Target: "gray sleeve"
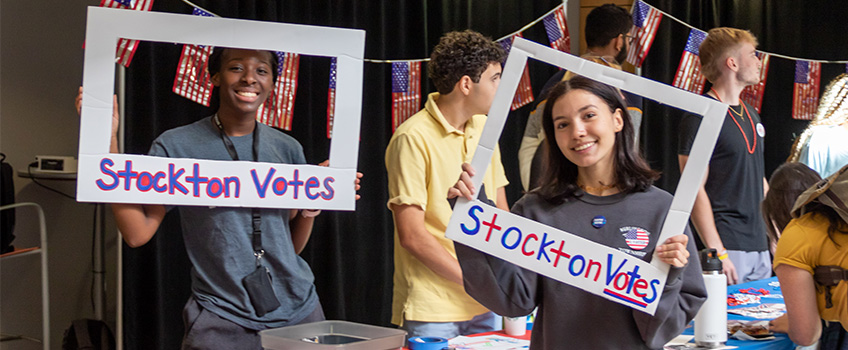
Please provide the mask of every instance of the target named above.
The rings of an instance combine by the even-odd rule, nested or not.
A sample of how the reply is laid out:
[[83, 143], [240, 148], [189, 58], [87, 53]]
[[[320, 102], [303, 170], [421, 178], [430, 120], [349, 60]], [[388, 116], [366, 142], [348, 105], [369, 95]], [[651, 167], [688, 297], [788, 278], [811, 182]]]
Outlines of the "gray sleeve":
[[643, 340], [651, 348], [662, 348], [665, 343], [681, 333], [686, 326], [695, 316], [701, 306], [706, 300], [707, 295], [701, 272], [701, 268], [694, 242], [691, 232], [687, 226], [685, 233], [689, 236], [688, 249], [690, 255], [688, 264], [684, 267], [680, 268], [671, 267], [662, 295], [654, 316], [649, 315], [643, 312], [634, 310], [633, 314]]
[[538, 278], [537, 274], [500, 259], [459, 243], [455, 243], [456, 254], [462, 269], [465, 290], [473, 298], [492, 311], [500, 315], [512, 317], [518, 317], [530, 314], [537, 305], [537, 294]]
[[545, 101], [539, 103], [535, 109], [531, 113], [528, 118], [523, 137], [527, 137], [536, 138], [542, 129], [542, 119], [543, 111], [545, 107]]

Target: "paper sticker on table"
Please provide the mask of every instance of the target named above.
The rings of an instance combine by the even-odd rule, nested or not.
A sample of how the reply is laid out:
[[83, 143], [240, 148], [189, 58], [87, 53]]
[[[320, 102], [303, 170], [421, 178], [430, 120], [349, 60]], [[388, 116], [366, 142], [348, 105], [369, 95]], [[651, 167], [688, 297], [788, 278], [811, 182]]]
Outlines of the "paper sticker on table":
[[[357, 30], [152, 12], [128, 11], [89, 6], [87, 22], [83, 85], [84, 92], [81, 116], [77, 200], [84, 202], [99, 202], [292, 208], [355, 210], [354, 185], [359, 145], [365, 31]], [[309, 165], [291, 165], [251, 162], [228, 162], [188, 159], [177, 159], [109, 153], [113, 87], [115, 75], [114, 51], [118, 38], [288, 52], [309, 55], [337, 57], [337, 70], [335, 132], [331, 141], [329, 168]]]
[[[490, 157], [497, 144], [509, 111], [510, 103], [517, 87], [527, 59], [531, 58], [567, 69], [569, 71], [677, 108], [704, 116], [694, 141], [687, 165], [680, 178], [675, 195], [663, 224], [657, 242], [662, 242], [670, 237], [684, 232], [698, 190], [706, 170], [728, 107], [728, 105], [657, 82], [599, 64], [543, 46], [521, 38], [516, 38], [504, 67], [501, 81], [488, 115], [488, 119], [471, 163], [477, 174], [471, 178], [475, 188], [480, 188], [482, 180], [490, 161]], [[658, 279], [660, 287], [664, 286], [669, 266], [654, 256], [652, 263], [655, 269], [663, 273]], [[457, 226], [450, 226], [446, 232], [447, 237], [466, 244], [469, 240]], [[458, 199], [457, 208], [468, 206], [466, 199]], [[649, 303], [646, 313], [653, 314], [656, 303]], [[636, 307], [632, 302], [619, 301], [625, 305]], [[468, 216], [456, 209], [454, 215]], [[560, 276], [559, 280], [568, 279], [568, 276]], [[515, 215], [504, 212], [504, 217]], [[511, 254], [509, 258], [520, 258]]]

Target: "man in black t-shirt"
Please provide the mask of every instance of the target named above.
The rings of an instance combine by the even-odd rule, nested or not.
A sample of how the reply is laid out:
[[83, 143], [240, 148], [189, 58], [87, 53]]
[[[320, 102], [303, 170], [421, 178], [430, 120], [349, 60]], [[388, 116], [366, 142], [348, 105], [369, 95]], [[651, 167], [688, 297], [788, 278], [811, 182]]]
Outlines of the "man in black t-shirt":
[[[763, 145], [764, 128], [756, 111], [738, 97], [745, 87], [759, 83], [761, 64], [755, 53], [757, 40], [749, 31], [731, 28], [713, 28], [699, 48], [703, 74], [714, 85], [706, 96], [730, 105], [709, 164], [707, 173], [698, 193], [691, 215], [691, 219], [705, 247], [717, 249], [729, 284], [743, 283], [772, 276], [765, 225], [759, 213], [759, 206], [768, 188], [764, 175]], [[681, 121], [678, 155], [681, 172], [685, 166], [702, 117], [694, 114], [686, 114]]]

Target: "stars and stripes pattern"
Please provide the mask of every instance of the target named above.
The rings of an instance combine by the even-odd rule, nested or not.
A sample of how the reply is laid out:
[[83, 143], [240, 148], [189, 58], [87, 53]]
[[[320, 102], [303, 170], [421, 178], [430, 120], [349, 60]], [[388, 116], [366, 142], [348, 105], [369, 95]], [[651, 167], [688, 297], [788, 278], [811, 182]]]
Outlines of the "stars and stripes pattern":
[[656, 36], [656, 33], [663, 14], [640, 0], [636, 0], [633, 6], [632, 14], [634, 26], [631, 31], [631, 37], [633, 37], [633, 41], [630, 45], [626, 61], [637, 67], [641, 67]]
[[415, 113], [420, 109], [420, 93], [421, 61], [415, 61], [413, 62], [392, 62], [392, 133], [396, 130], [399, 125]]
[[[116, 61], [125, 67], [129, 67], [138, 45], [138, 40], [119, 38], [116, 51]], [[130, 9], [138, 11], [150, 11], [154, 0], [137, 0], [133, 1], [129, 0], [101, 0], [101, 7], [125, 9]]]
[[821, 69], [821, 62], [803, 61], [796, 61], [794, 86], [792, 115], [793, 119], [806, 120], [811, 120], [815, 115], [819, 100], [819, 92]]
[[[209, 106], [213, 85], [208, 70], [208, 59], [214, 47], [208, 46], [185, 44], [179, 61], [172, 91], [177, 94], [202, 105]], [[194, 8], [193, 14], [198, 16], [213, 17], [213, 15], [198, 8]]]
[[291, 130], [292, 123], [293, 109], [296, 95], [299, 71], [299, 66], [300, 54], [276, 52], [278, 64], [278, 75], [274, 89], [268, 99], [258, 108], [256, 119], [260, 122], [273, 127], [286, 130]]
[[[532, 92], [532, 88], [530, 84], [529, 69], [528, 65], [525, 63], [524, 69], [511, 105], [511, 110], [515, 110], [534, 101], [534, 98]], [[504, 49], [508, 54], [511, 48], [512, 44], [516, 37], [523, 37], [521, 33], [518, 33], [499, 42]]]
[[[637, 227], [628, 227], [624, 234], [625, 242], [631, 249], [636, 250], [642, 250], [648, 245], [649, 241], [649, 234], [645, 229]], [[622, 230], [626, 230], [623, 227]]]
[[557, 9], [543, 19], [543, 24], [545, 28], [551, 47], [560, 51], [566, 52], [570, 52], [570, 36], [568, 31], [565, 13], [564, 6], [560, 5]]
[[755, 110], [759, 113], [761, 109], [765, 87], [770, 55], [762, 52], [757, 52], [757, 57], [761, 60], [762, 66], [760, 73], [760, 80], [758, 84], [748, 86], [744, 88], [740, 96], [741, 99], [755, 108]]
[[336, 66], [337, 60], [336, 56], [331, 58], [329, 81], [328, 97], [327, 116], [327, 139], [332, 138], [332, 133], [334, 118], [335, 101], [336, 87]]
[[681, 60], [672, 85], [679, 88], [692, 92], [700, 95], [703, 91], [705, 79], [701, 72], [701, 66], [699, 58], [699, 46], [706, 37], [707, 33], [697, 29], [692, 29], [688, 38], [686, 46], [682, 55]]

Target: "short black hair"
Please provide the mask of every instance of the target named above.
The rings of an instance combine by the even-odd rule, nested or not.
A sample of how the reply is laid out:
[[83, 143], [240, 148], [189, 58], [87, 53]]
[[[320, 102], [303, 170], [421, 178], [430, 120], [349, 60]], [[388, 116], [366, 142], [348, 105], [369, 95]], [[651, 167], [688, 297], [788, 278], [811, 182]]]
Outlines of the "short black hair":
[[[219, 73], [222, 67], [222, 56], [224, 51], [232, 48], [222, 47], [214, 47], [207, 61], [207, 68], [210, 78], [216, 74]], [[220, 106], [219, 87], [213, 85], [209, 103], [212, 110], [217, 111]], [[272, 83], [276, 84], [276, 81], [278, 74], [279, 65], [278, 58], [275, 52], [271, 51], [267, 51], [271, 56]]]
[[577, 183], [578, 167], [564, 156], [556, 142], [555, 128], [553, 122], [553, 108], [558, 101], [569, 92], [576, 90], [583, 90], [596, 96], [604, 102], [612, 113], [620, 109], [623, 122], [623, 129], [615, 134], [615, 144], [613, 150], [616, 187], [623, 193], [629, 193], [646, 191], [659, 176], [659, 172], [652, 170], [635, 146], [635, 131], [627, 109], [627, 105], [618, 89], [585, 77], [578, 75], [569, 80], [560, 82], [551, 88], [543, 113], [542, 121], [545, 134], [544, 149], [546, 161], [540, 187], [536, 189], [541, 197], [553, 205], [558, 205], [571, 198], [577, 197], [580, 189]]
[[[227, 49], [231, 49], [233, 48], [221, 47], [214, 47], [212, 52], [209, 57], [207, 62], [208, 66], [207, 70], [208, 70], [210, 77], [213, 76], [219, 72], [222, 66], [222, 58], [223, 52]], [[279, 64], [277, 56], [275, 52], [271, 51], [265, 51], [270, 54], [271, 58], [271, 65], [273, 77], [272, 81], [275, 83], [278, 75]], [[261, 49], [256, 51], [262, 51]]]
[[631, 15], [625, 9], [610, 3], [595, 8], [587, 15], [584, 33], [587, 47], [601, 47], [605, 46], [613, 39], [622, 34], [628, 34], [634, 24]]
[[450, 32], [444, 35], [433, 50], [428, 67], [428, 74], [440, 94], [447, 94], [451, 92], [458, 81], [464, 76], [469, 76], [475, 83], [479, 82], [481, 76], [491, 63], [502, 63], [506, 55], [504, 49], [497, 43], [477, 32], [469, 30]]

